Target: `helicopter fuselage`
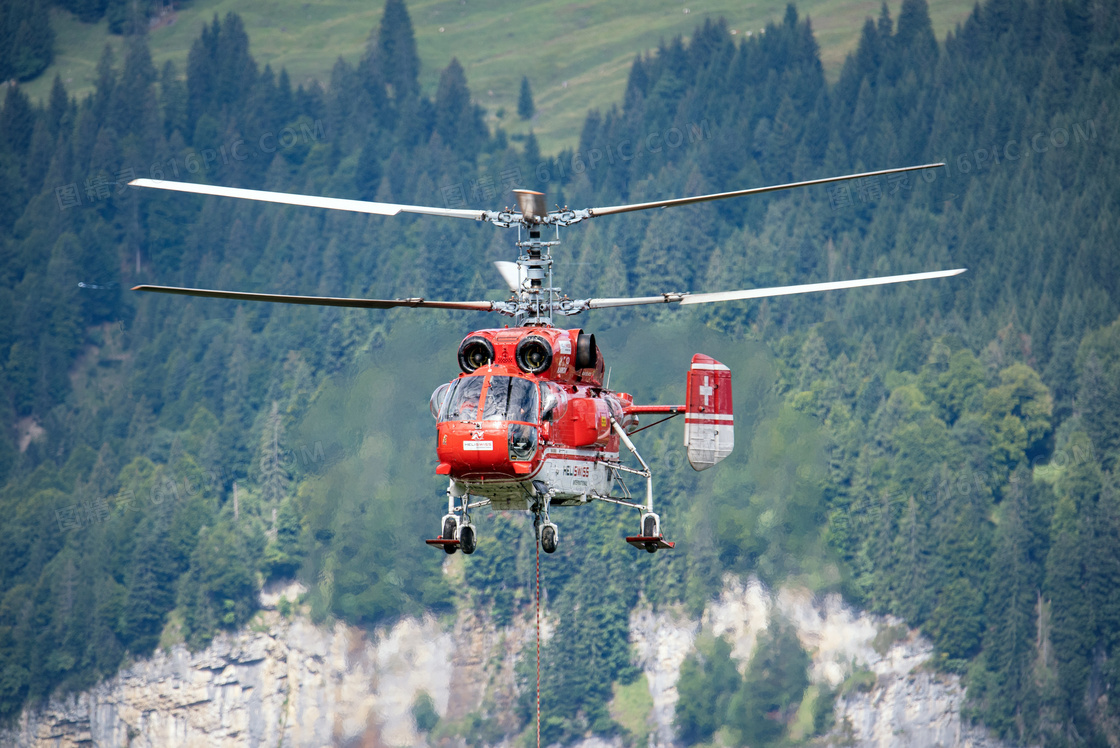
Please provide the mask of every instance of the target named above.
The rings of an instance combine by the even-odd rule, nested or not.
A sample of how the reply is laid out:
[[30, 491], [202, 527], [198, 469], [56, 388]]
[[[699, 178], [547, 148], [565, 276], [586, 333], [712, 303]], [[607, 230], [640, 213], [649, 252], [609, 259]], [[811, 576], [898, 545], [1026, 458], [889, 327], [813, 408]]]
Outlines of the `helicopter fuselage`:
[[523, 327], [476, 331], [467, 336], [460, 347], [460, 363], [465, 373], [434, 392], [431, 405], [437, 420], [437, 473], [449, 476], [457, 493], [488, 498], [494, 509], [526, 510], [541, 492], [548, 492], [551, 505], [586, 502], [593, 496], [609, 495], [613, 484], [612, 464], [618, 463], [620, 439], [611, 421], [626, 428], [636, 423], [636, 415], [627, 413], [632, 397], [603, 388], [603, 361], [593, 337], [580, 331], [546, 327]]

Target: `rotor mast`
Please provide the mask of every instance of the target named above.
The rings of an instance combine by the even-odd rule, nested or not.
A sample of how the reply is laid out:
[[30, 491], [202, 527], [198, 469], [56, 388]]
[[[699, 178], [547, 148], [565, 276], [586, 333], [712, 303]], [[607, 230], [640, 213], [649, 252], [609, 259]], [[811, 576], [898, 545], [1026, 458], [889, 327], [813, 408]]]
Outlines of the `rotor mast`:
[[[552, 326], [554, 312], [560, 301], [560, 290], [553, 282], [551, 247], [559, 244], [559, 224], [556, 224], [556, 239], [551, 241], [541, 240], [541, 229], [548, 217], [543, 193], [527, 190], [514, 190], [522, 216], [522, 221], [518, 222], [518, 240], [516, 244], [520, 251], [517, 261], [519, 285], [517, 293], [519, 302], [515, 316], [517, 326]], [[527, 240], [523, 238], [526, 230], [528, 234]]]

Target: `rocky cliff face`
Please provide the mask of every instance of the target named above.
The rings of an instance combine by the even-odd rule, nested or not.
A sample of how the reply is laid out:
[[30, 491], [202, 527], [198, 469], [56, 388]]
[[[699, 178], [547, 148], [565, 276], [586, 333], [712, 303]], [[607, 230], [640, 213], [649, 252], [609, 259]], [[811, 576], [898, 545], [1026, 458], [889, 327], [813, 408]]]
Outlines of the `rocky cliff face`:
[[632, 618], [631, 634], [648, 677], [654, 706], [651, 716], [659, 745], [673, 745], [672, 718], [677, 699], [675, 685], [681, 664], [691, 649], [696, 635], [703, 629], [733, 642], [732, 655], [743, 667], [753, 653], [758, 635], [767, 628], [774, 612], [794, 625], [803, 648], [812, 656], [811, 681], [842, 691], [834, 706], [834, 728], [819, 744], [832, 746], [936, 748], [998, 748], [1003, 745], [981, 727], [968, 725], [960, 717], [965, 692], [958, 677], [935, 672], [925, 665], [933, 655], [933, 645], [895, 619], [861, 613], [844, 604], [839, 594], [816, 599], [805, 589], [783, 588], [773, 593], [755, 579], [744, 581], [728, 576], [719, 598], [708, 605], [699, 621], [693, 621], [668, 611], [639, 613]]
[[[451, 625], [430, 618], [408, 619], [372, 634], [340, 624], [320, 629], [299, 615], [288, 621], [275, 611], [278, 594], [262, 596], [265, 609], [250, 629], [216, 639], [206, 650], [193, 654], [180, 645], [132, 666], [87, 692], [53, 700], [42, 708], [25, 711], [16, 727], [0, 733], [3, 746], [131, 746], [135, 748], [214, 746], [427, 746], [428, 736], [417, 731], [411, 709], [420, 692], [427, 692], [444, 722], [462, 721], [485, 705], [498, 718], [490, 728], [496, 742], [508, 744], [517, 725], [513, 715], [517, 691], [513, 665], [523, 648], [535, 646], [532, 619], [498, 629], [482, 611], [463, 611]], [[923, 668], [933, 651], [928, 643], [895, 621], [859, 613], [833, 595], [818, 601], [805, 591], [786, 587], [773, 593], [757, 581], [727, 578], [721, 595], [697, 621], [672, 610], [638, 610], [631, 619], [631, 638], [649, 686], [653, 707], [649, 717], [652, 745], [674, 745], [672, 722], [680, 667], [702, 629], [733, 641], [733, 657], [745, 664], [774, 611], [794, 623], [804, 647], [812, 656], [812, 680], [836, 688], [856, 677], [863, 687], [849, 690], [836, 701], [834, 731], [821, 742], [832, 745], [995, 748], [1000, 744], [959, 718], [963, 692], [958, 680]], [[590, 738], [582, 748], [619, 744]], [[294, 587], [282, 593], [294, 597], [300, 590]]]

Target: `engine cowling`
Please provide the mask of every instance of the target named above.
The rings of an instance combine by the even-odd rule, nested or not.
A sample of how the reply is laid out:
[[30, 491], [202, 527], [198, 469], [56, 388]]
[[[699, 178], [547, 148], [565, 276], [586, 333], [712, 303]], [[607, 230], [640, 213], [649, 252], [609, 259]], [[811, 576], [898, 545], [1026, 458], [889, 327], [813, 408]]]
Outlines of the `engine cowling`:
[[460, 368], [468, 374], [489, 363], [499, 366], [511, 366], [526, 374], [557, 382], [602, 387], [606, 367], [594, 336], [579, 329], [568, 330], [540, 327], [522, 327], [481, 330], [473, 332], [461, 342], [458, 356]]

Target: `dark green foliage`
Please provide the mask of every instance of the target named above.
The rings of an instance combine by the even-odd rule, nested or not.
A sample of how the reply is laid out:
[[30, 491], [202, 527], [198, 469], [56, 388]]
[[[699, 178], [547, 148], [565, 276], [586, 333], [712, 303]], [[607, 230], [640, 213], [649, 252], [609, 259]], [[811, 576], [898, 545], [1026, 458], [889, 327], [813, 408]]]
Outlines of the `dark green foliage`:
[[488, 518], [488, 531], [480, 538], [478, 552], [466, 569], [466, 578], [476, 593], [480, 603], [491, 605], [496, 624], [508, 625], [517, 611], [533, 597], [535, 568], [528, 568], [534, 561], [530, 526], [520, 517], [512, 517], [495, 514]]
[[187, 128], [194, 136], [199, 147], [213, 147], [215, 133], [196, 128], [203, 115], [220, 116], [223, 109], [227, 112], [240, 111], [245, 105], [257, 76], [256, 66], [249, 54], [249, 40], [239, 16], [231, 13], [222, 22], [215, 16], [211, 25], [204, 26], [201, 37], [191, 46], [187, 67]]
[[400, 102], [413, 97], [418, 93], [418, 79], [420, 64], [409, 14], [403, 0], [387, 0], [374, 49], [374, 57], [377, 69], [383, 81], [389, 86], [393, 96]]
[[760, 636], [740, 688], [731, 701], [728, 710], [728, 723], [740, 744], [762, 747], [779, 744], [809, 685], [808, 675], [809, 657], [801, 646], [791, 625], [774, 616], [766, 633]]
[[13, 0], [0, 6], [0, 80], [28, 80], [37, 76], [52, 62], [53, 54], [54, 32], [50, 25], [49, 6], [45, 0]]
[[441, 139], [443, 145], [451, 150], [458, 157], [469, 157], [476, 153], [488, 134], [482, 120], [481, 109], [472, 103], [464, 71], [457, 59], [453, 58], [450, 64], [441, 74], [435, 100], [435, 132]]
[[986, 624], [981, 661], [984, 666], [983, 675], [976, 678], [971, 694], [974, 700], [985, 704], [986, 722], [996, 731], [1022, 741], [1037, 730], [1037, 705], [1039, 696], [1032, 669], [1043, 578], [1048, 530], [1046, 516], [1053, 503], [1047, 486], [1031, 486], [1029, 472], [1022, 470], [1016, 473], [1009, 493], [1001, 506], [1002, 518], [994, 537], [995, 552], [990, 564], [985, 615]]
[[418, 732], [430, 732], [436, 725], [439, 721], [439, 716], [435, 709], [433, 700], [429, 694], [425, 691], [421, 691], [416, 697], [411, 708], [411, 713]]
[[731, 644], [723, 637], [698, 641], [696, 650], [682, 664], [677, 686], [679, 697], [675, 711], [674, 724], [679, 738], [686, 746], [708, 741], [719, 727], [727, 723], [729, 705], [734, 695], [739, 691], [742, 679], [731, 656]]
[[201, 528], [197, 543], [190, 557], [190, 566], [179, 587], [179, 604], [183, 611], [183, 633], [188, 644], [194, 649], [206, 646], [219, 628], [233, 629], [245, 623], [257, 607], [257, 587], [246, 542], [238, 528], [219, 522], [214, 528]]
[[529, 82], [527, 77], [523, 76], [520, 86], [517, 107], [518, 115], [521, 119], [526, 120], [532, 118], [535, 113], [535, 107]]
[[279, 506], [274, 539], [269, 541], [263, 559], [263, 569], [268, 579], [294, 578], [301, 565], [305, 554], [303, 544], [299, 510], [295, 500], [288, 496], [282, 500]]
[[1080, 371], [1079, 386], [1076, 396], [1075, 407], [1103, 467], [1113, 471], [1120, 462], [1120, 321], [1086, 337], [1082, 343], [1078, 355], [1078, 364]]
[[[566, 513], [565, 530], [574, 536], [586, 538], [577, 557], [570, 542], [554, 555], [542, 556], [543, 582], [557, 623], [554, 635], [542, 652], [541, 700], [550, 706], [547, 719], [542, 722], [542, 742], [568, 741], [584, 733], [613, 734], [621, 729], [610, 716], [608, 709], [614, 680], [628, 683], [638, 674], [629, 647], [629, 613], [637, 601], [638, 588], [634, 583], [634, 556], [628, 546], [608, 542], [623, 531], [616, 514], [600, 506], [579, 519]], [[526, 677], [522, 682], [522, 705], [526, 718], [530, 718], [534, 685]], [[534, 653], [526, 652], [522, 658], [529, 659]]]

